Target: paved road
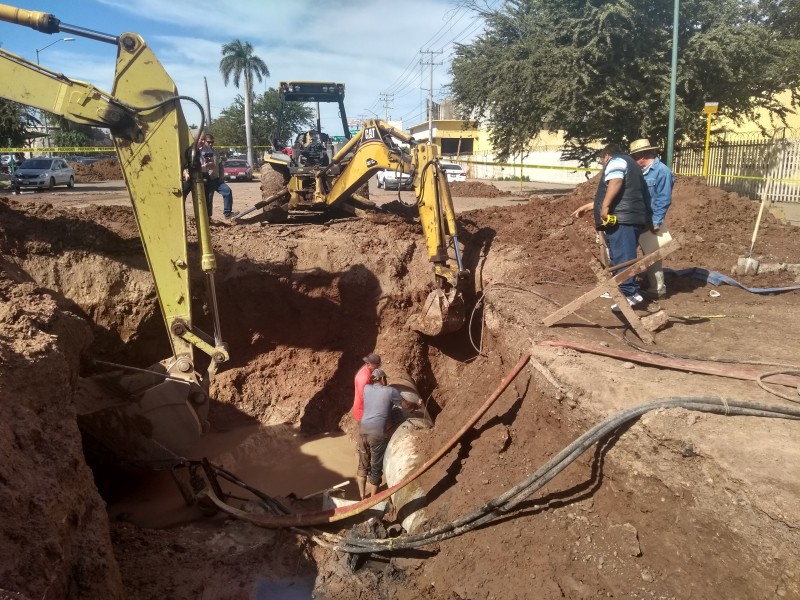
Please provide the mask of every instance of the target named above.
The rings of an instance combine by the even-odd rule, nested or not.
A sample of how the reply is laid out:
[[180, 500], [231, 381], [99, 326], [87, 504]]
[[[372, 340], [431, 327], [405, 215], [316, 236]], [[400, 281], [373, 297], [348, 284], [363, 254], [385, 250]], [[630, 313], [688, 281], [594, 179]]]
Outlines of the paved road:
[[[115, 181], [77, 184], [73, 189], [57, 188], [51, 192], [24, 191], [20, 196], [9, 196], [15, 198], [46, 202], [61, 206], [84, 207], [90, 205], [130, 205], [130, 200], [124, 181]], [[523, 197], [473, 198], [454, 197], [456, 213], [488, 206], [506, 206], [517, 205], [525, 201], [530, 194], [560, 194], [569, 193], [575, 186], [544, 183], [523, 182]], [[234, 194], [234, 212], [241, 212], [261, 200], [260, 181], [234, 182], [229, 184]], [[397, 190], [379, 190], [374, 179], [370, 183], [370, 198], [380, 205], [397, 199]], [[485, 181], [490, 184], [513, 193], [519, 193], [519, 182]], [[220, 216], [222, 199], [217, 193], [214, 200], [214, 216]], [[414, 197], [412, 191], [402, 191], [401, 196], [404, 202], [413, 203]], [[9, 193], [0, 192], [1, 196]]]

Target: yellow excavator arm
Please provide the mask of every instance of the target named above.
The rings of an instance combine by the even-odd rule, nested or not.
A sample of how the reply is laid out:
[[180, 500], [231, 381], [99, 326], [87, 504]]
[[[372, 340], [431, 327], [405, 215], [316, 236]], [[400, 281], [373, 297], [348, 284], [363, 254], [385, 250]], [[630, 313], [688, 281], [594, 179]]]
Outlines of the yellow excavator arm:
[[[136, 397], [136, 402], [151, 420], [153, 443], [177, 454], [200, 435], [208, 408], [208, 382], [217, 365], [228, 358], [227, 348], [221, 339], [213, 283], [215, 260], [211, 246], [207, 212], [200, 173], [190, 158], [189, 167], [192, 175], [194, 207], [201, 253], [201, 267], [208, 278], [215, 332], [213, 339], [195, 327], [192, 318], [185, 206], [182, 190], [182, 172], [193, 145], [175, 84], [142, 38], [133, 32], [114, 36], [63, 24], [51, 14], [0, 5], [0, 20], [30, 27], [46, 33], [65, 32], [115, 44], [118, 50], [112, 93], [106, 93], [85, 82], [75, 80], [0, 49], [0, 97], [56, 114], [75, 122], [110, 129], [124, 178], [129, 191], [138, 227], [174, 355], [161, 362], [156, 371], [162, 372], [161, 382]], [[194, 351], [195, 347], [212, 357], [208, 377], [202, 378], [195, 373]], [[133, 451], [137, 458], [148, 458], [161, 453], [138, 449]]]
[[[266, 157], [265, 168], [278, 172], [287, 183], [284, 187], [238, 215], [239, 220], [254, 210], [287, 203], [288, 210], [302, 207], [312, 209], [336, 206], [344, 208], [353, 200], [362, 204], [370, 202], [358, 195], [358, 190], [382, 168], [411, 175], [429, 260], [433, 263], [436, 287], [429, 295], [420, 313], [413, 314], [407, 322], [411, 328], [426, 335], [435, 336], [458, 330], [464, 323], [464, 290], [470, 273], [463, 268], [458, 242], [454, 209], [447, 179], [439, 164], [437, 146], [418, 144], [412, 137], [380, 120], [366, 120], [362, 129], [329, 158], [317, 163], [298, 164], [279, 152]], [[306, 136], [312, 139], [320, 133], [311, 131]], [[300, 83], [300, 88], [310, 88], [309, 83]], [[403, 150], [398, 143], [407, 145], [409, 150]]]
[[[319, 171], [315, 189], [316, 201], [335, 206], [354, 195], [359, 188], [383, 168], [411, 175], [429, 260], [433, 263], [437, 287], [429, 296], [421, 312], [410, 316], [408, 324], [411, 328], [427, 335], [434, 336], [458, 330], [464, 324], [464, 309], [463, 290], [469, 274], [463, 267], [458, 242], [454, 208], [446, 175], [439, 165], [437, 146], [417, 143], [414, 138], [380, 120], [367, 120], [361, 130], [333, 156], [329, 166]], [[401, 149], [395, 140], [410, 146], [407, 153]], [[331, 172], [339, 173], [332, 178], [327, 175]]]

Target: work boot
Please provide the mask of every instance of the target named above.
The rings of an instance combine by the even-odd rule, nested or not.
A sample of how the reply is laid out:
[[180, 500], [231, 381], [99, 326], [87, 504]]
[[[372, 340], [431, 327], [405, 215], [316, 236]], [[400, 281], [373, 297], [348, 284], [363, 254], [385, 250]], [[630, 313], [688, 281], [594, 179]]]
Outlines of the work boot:
[[366, 477], [357, 476], [356, 479], [357, 484], [359, 493], [359, 497], [363, 500], [365, 497]]

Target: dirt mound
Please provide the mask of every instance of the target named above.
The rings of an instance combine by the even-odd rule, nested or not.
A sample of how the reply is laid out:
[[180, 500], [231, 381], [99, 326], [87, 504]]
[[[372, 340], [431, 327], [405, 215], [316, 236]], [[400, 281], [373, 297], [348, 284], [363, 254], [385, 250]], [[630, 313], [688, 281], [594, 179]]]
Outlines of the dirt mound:
[[450, 191], [452, 196], [457, 197], [467, 197], [494, 198], [504, 196], [512, 196], [512, 192], [502, 191], [493, 185], [478, 181], [468, 181], [464, 182], [454, 182], [450, 183]]
[[[573, 209], [594, 199], [597, 184], [595, 179], [581, 184], [569, 195], [555, 198], [533, 196], [528, 204], [509, 208], [487, 208], [462, 214], [459, 218], [469, 239], [485, 244], [498, 244], [515, 248], [523, 262], [517, 265], [508, 265], [521, 277], [587, 284], [596, 280], [587, 263], [584, 252], [597, 253], [591, 215], [576, 220], [570, 216]], [[701, 178], [678, 177], [673, 192], [673, 202], [666, 218], [673, 236], [679, 239], [682, 247], [666, 259], [665, 266], [669, 268], [701, 267], [729, 275], [739, 256], [747, 254], [760, 205], [737, 194], [707, 186]], [[772, 214], [766, 212], [762, 218], [753, 256], [764, 262], [800, 263], [800, 228], [780, 223]], [[795, 276], [787, 271], [765, 275], [735, 275], [736, 280], [753, 287], [778, 287], [793, 284]]]
[[87, 183], [119, 180], [123, 179], [121, 168], [118, 161], [113, 159], [102, 159], [89, 165], [80, 163], [70, 162], [70, 166], [75, 170], [76, 183]]

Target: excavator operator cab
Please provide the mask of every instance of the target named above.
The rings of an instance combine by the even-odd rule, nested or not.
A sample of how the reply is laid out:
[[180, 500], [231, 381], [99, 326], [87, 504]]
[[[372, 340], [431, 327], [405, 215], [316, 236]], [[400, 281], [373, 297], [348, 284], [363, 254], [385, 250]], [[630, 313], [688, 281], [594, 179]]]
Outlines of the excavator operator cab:
[[313, 166], [325, 166], [329, 165], [333, 154], [333, 146], [327, 133], [311, 130], [299, 134], [296, 138], [293, 148], [292, 157], [298, 167]]

